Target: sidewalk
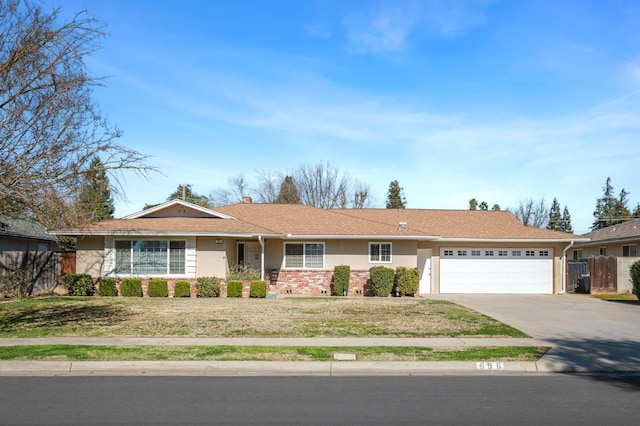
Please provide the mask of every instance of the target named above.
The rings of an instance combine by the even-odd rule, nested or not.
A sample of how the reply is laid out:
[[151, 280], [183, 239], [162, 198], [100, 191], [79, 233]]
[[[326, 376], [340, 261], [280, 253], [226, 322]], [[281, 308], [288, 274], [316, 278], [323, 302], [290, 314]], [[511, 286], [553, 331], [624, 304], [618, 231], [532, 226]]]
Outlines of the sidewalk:
[[[298, 362], [259, 361], [0, 361], [0, 376], [19, 375], [32, 376], [95, 375], [144, 375], [148, 376], [213, 375], [311, 375], [320, 376], [353, 375], [414, 375], [463, 373], [469, 374], [522, 373], [584, 372], [594, 371], [587, 366], [579, 366], [574, 363], [566, 363], [561, 359], [554, 359], [553, 350], [536, 362], [493, 362], [489, 360], [482, 362], [456, 362], [444, 361], [422, 362], [372, 362], [350, 361]], [[287, 346], [328, 346], [339, 347], [360, 346], [410, 346], [433, 347], [545, 346], [553, 346], [544, 340], [525, 338], [107, 338], [55, 337], [51, 338], [14, 338], [0, 339], [0, 346], [41, 345], [59, 344], [64, 345], [116, 345], [121, 346], [144, 345], [214, 346], [219, 345]]]

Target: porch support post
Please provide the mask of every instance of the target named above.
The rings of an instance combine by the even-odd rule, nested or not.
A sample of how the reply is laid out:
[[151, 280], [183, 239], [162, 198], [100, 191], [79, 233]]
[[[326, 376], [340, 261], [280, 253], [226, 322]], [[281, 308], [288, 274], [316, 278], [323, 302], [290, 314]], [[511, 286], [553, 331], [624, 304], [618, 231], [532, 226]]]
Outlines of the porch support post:
[[265, 266], [264, 268], [265, 249], [264, 240], [263, 240], [261, 235], [258, 235], [258, 240], [260, 244], [261, 248], [261, 266], [260, 270], [261, 276], [260, 280], [264, 281], [264, 274]]

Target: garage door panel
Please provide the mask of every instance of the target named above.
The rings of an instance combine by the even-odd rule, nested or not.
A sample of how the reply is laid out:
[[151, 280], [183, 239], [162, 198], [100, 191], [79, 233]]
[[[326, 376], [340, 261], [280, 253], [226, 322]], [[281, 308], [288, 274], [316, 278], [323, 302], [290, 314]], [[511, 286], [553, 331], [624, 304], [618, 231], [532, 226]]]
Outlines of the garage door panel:
[[[441, 256], [440, 263], [440, 293], [510, 294], [551, 294], [553, 290], [553, 261], [552, 254], [538, 258], [481, 258], [457, 257], [449, 258]], [[544, 252], [536, 251], [542, 255]]]

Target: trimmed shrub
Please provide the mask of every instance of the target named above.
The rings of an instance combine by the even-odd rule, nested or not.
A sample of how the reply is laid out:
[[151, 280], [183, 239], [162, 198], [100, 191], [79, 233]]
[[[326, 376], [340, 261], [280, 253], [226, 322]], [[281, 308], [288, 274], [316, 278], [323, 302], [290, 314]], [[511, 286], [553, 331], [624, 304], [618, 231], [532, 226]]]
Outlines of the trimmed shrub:
[[220, 297], [220, 283], [218, 278], [214, 277], [198, 277], [196, 280], [196, 287], [197, 297]]
[[349, 290], [350, 270], [350, 266], [346, 265], [338, 265], [334, 267], [333, 278], [333, 291], [332, 295], [340, 296], [347, 295]]
[[148, 285], [148, 289], [147, 293], [149, 297], [168, 297], [168, 285], [167, 280], [163, 279], [150, 279]]
[[267, 282], [263, 280], [255, 280], [250, 282], [250, 298], [266, 298], [267, 288]]
[[94, 286], [93, 281], [90, 275], [86, 274], [68, 274], [63, 277], [63, 283], [67, 290], [70, 296], [92, 296], [94, 293]]
[[190, 283], [187, 281], [177, 281], [174, 285], [174, 297], [189, 297], [191, 296]]
[[142, 289], [142, 281], [138, 278], [127, 278], [122, 281], [121, 286], [121, 296], [126, 297], [142, 297], [143, 294]]
[[112, 297], [117, 295], [116, 279], [111, 277], [107, 278], [108, 277], [103, 277], [99, 279], [99, 296], [107, 296]]
[[240, 281], [229, 281], [227, 284], [227, 297], [242, 297], [243, 283]]
[[388, 297], [390, 294], [393, 287], [394, 281], [394, 277], [395, 273], [393, 269], [382, 266], [377, 266], [370, 268], [370, 276], [372, 288], [375, 296], [382, 297]]
[[630, 275], [633, 286], [632, 293], [635, 294], [640, 304], [640, 260], [639, 260], [635, 262], [630, 266]]
[[418, 268], [397, 267], [396, 272], [396, 283], [398, 287], [399, 291], [401, 295], [410, 296], [414, 296], [418, 292], [419, 284], [419, 272]]

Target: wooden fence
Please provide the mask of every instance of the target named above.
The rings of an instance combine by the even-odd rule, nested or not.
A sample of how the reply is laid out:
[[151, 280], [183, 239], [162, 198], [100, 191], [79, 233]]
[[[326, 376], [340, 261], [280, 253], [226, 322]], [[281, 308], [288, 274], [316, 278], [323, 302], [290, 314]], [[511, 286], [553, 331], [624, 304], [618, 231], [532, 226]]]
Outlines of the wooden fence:
[[12, 292], [17, 291], [21, 292], [22, 296], [29, 295], [33, 295], [50, 294], [60, 281], [61, 275], [61, 260], [62, 254], [54, 251], [4, 251], [0, 253], [0, 283], [3, 287], [2, 291], [8, 296], [12, 296]]

